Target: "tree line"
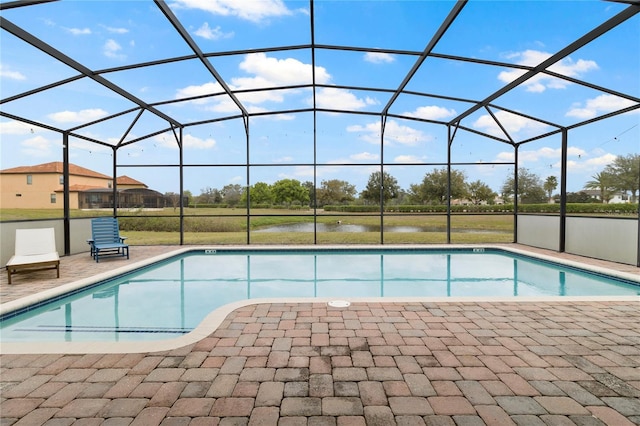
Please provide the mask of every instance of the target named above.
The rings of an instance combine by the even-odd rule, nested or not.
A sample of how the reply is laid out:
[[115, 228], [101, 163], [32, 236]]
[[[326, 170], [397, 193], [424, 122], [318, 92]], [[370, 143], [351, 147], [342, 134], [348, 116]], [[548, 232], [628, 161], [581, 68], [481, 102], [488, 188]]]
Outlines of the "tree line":
[[[505, 203], [513, 202], [515, 194], [515, 177], [513, 173], [505, 180], [498, 194], [480, 180], [468, 182], [465, 173], [459, 170], [443, 168], [436, 168], [426, 174], [420, 182], [403, 189], [399, 185], [396, 178], [386, 172], [377, 171], [370, 174], [365, 187], [359, 194], [354, 184], [338, 179], [322, 180], [319, 187], [315, 188], [313, 182], [293, 179], [281, 179], [272, 184], [258, 182], [246, 189], [240, 184], [229, 184], [220, 189], [208, 187], [201, 189], [200, 195], [194, 196], [187, 190], [184, 194], [190, 205], [223, 205], [229, 207], [246, 206], [248, 196], [251, 207], [262, 206], [312, 206], [315, 198], [315, 206], [358, 204], [379, 204], [382, 198], [384, 204], [408, 205], [446, 205], [448, 195], [454, 200], [462, 200], [469, 205], [494, 204], [500, 199]], [[584, 190], [598, 190], [600, 195], [598, 200], [583, 191], [567, 193], [567, 202], [609, 202], [615, 194], [631, 194], [630, 202], [635, 203], [640, 189], [640, 154], [631, 154], [626, 156], [619, 156], [601, 172], [596, 174], [584, 186]], [[558, 186], [558, 177], [548, 176], [544, 181], [536, 174], [525, 168], [518, 168], [518, 201], [525, 204], [551, 203], [559, 200], [559, 195], [554, 193]], [[179, 200], [175, 193], [166, 193], [167, 200]]]

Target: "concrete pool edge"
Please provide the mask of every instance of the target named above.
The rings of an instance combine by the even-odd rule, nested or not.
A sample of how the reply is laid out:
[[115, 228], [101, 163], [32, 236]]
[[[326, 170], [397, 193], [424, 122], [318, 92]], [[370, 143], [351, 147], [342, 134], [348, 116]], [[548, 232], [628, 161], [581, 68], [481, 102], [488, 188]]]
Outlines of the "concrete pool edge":
[[[184, 253], [209, 249], [216, 250], [247, 250], [256, 251], [273, 250], [370, 249], [494, 249], [548, 261], [636, 282], [640, 284], [640, 276], [610, 269], [500, 245], [435, 245], [426, 247], [422, 246], [395, 245], [373, 246], [317, 246], [262, 246], [258, 247], [236, 246], [215, 246], [182, 248], [104, 273], [99, 274], [0, 305], [0, 314], [5, 314], [108, 279]], [[142, 353], [157, 352], [175, 349], [197, 342], [211, 335], [231, 312], [244, 306], [268, 303], [326, 303], [337, 298], [306, 298], [251, 299], [234, 302], [223, 306], [211, 312], [194, 330], [179, 338], [154, 341], [126, 342], [36, 342], [32, 343], [14, 342], [0, 342], [0, 354], [76, 354], [99, 353]], [[467, 302], [480, 303], [485, 302], [506, 303], [555, 302], [630, 302], [640, 303], [640, 296], [584, 296], [578, 297], [551, 296], [547, 297], [482, 297], [398, 297], [346, 298], [350, 303], [454, 303]]]
[[[249, 299], [230, 303], [211, 312], [194, 330], [179, 338], [153, 341], [127, 342], [38, 342], [28, 343], [8, 342], [0, 344], [0, 354], [107, 354], [130, 353], [151, 353], [172, 350], [196, 343], [214, 333], [230, 313], [237, 309], [251, 305], [272, 304], [327, 304], [337, 298], [323, 298]], [[344, 298], [353, 306], [359, 304], [436, 303], [502, 303], [509, 304], [542, 303], [609, 302], [631, 302], [640, 303], [640, 296], [596, 296], [566, 297], [524, 297], [516, 299], [512, 297], [490, 297], [479, 299], [475, 297], [406, 297]], [[335, 310], [350, 309], [346, 308], [329, 308]]]

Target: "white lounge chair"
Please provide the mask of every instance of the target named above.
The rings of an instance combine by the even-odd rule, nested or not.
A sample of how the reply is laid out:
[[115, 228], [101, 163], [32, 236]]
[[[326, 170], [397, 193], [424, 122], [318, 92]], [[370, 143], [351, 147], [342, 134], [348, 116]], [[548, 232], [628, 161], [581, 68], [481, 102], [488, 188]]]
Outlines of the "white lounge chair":
[[60, 276], [59, 266], [60, 262], [55, 242], [55, 234], [53, 228], [40, 228], [38, 229], [17, 229], [15, 240], [15, 255], [11, 257], [6, 266], [8, 274], [8, 283], [12, 284], [12, 274], [27, 272], [46, 269], [56, 269], [58, 279]]

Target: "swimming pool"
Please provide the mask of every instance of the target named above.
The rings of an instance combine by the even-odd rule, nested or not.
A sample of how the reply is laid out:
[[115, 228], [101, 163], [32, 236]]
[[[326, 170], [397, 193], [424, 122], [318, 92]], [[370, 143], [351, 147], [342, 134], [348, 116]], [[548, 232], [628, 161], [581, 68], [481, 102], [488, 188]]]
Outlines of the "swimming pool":
[[640, 284], [620, 277], [612, 277], [500, 249], [486, 248], [433, 249], [381, 248], [335, 249], [226, 249], [189, 250], [111, 279], [98, 282], [47, 301], [2, 314], [0, 337], [1, 342], [143, 342], [174, 338], [191, 332], [213, 311], [228, 304], [255, 299], [268, 300], [329, 300], [336, 299], [357, 300], [383, 297], [392, 300], [464, 297], [476, 300], [489, 298], [523, 298], [557, 296], [640, 296]]

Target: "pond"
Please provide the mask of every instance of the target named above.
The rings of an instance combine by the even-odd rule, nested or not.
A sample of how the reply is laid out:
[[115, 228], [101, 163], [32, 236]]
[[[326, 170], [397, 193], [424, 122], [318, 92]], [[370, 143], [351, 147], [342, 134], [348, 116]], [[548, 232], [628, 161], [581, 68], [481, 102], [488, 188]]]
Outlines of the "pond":
[[[366, 225], [348, 224], [337, 222], [335, 223], [318, 223], [315, 225], [317, 232], [345, 232], [350, 233], [373, 232], [380, 232], [380, 225]], [[314, 232], [314, 223], [297, 223], [277, 225], [270, 226], [252, 231], [258, 233], [279, 232]], [[446, 232], [446, 227], [437, 227], [433, 226], [429, 227], [409, 226], [384, 226], [384, 232], [406, 233], [425, 232]], [[477, 232], [488, 233], [509, 233], [513, 231], [470, 229], [456, 229], [452, 232], [473, 233]]]

